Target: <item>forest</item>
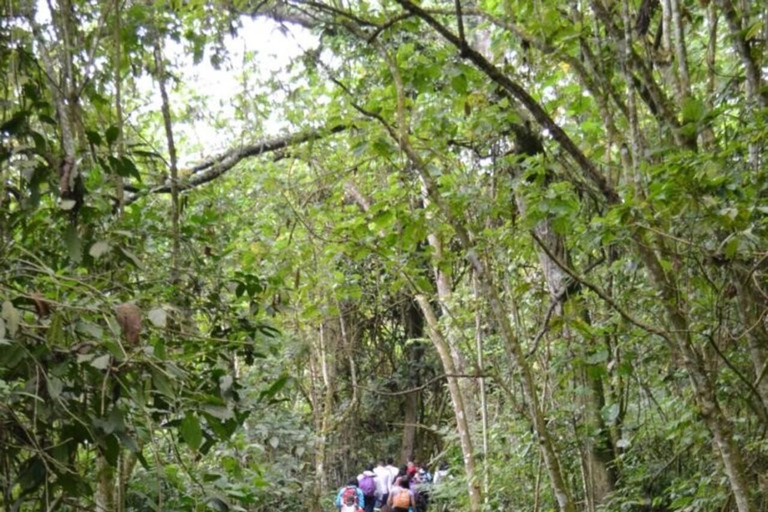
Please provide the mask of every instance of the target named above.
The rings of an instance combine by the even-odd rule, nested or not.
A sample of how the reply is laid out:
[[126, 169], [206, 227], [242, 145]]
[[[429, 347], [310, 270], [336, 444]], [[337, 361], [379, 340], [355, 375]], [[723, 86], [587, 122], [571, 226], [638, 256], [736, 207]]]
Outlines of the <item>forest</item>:
[[391, 456], [398, 466], [412, 460], [451, 475], [430, 489], [429, 512], [767, 512], [768, 499], [768, 2], [759, 0], [4, 0], [0, 1], [0, 510], [10, 512], [145, 511], [336, 512], [336, 491], [370, 464]]

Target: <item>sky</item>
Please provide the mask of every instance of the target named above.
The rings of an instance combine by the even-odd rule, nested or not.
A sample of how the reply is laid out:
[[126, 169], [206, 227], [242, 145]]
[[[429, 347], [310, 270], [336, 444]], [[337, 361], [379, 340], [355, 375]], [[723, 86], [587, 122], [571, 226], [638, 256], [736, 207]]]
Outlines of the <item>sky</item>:
[[[230, 119], [231, 131], [218, 128], [205, 120], [196, 120], [189, 126], [183, 127], [184, 134], [199, 145], [202, 151], [208, 155], [231, 146], [233, 136], [242, 131], [242, 124], [236, 120], [235, 106], [230, 100], [243, 89], [242, 76], [243, 57], [245, 52], [253, 52], [254, 58], [250, 66], [257, 71], [257, 77], [265, 80], [274, 75], [287, 76], [283, 71], [290, 62], [306, 50], [318, 46], [317, 38], [304, 28], [290, 25], [287, 31], [271, 19], [242, 17], [242, 27], [235, 37], [227, 36], [225, 44], [230, 59], [216, 70], [207, 58], [197, 65], [192, 64], [192, 57], [185, 52], [181, 44], [170, 42], [167, 48], [168, 55], [176, 64], [185, 86], [207, 97], [206, 107], [218, 112], [221, 117]], [[275, 135], [285, 128], [279, 110], [270, 112], [263, 124], [264, 133], [259, 136]], [[159, 109], [159, 95], [155, 94], [153, 105]], [[272, 97], [279, 96], [279, 91], [272, 93]], [[253, 142], [253, 138], [241, 142]]]
[[[289, 63], [308, 49], [317, 47], [318, 39], [303, 27], [292, 25], [281, 25], [270, 19], [243, 16], [236, 36], [227, 35], [224, 41], [228, 58], [217, 70], [210, 62], [208, 53], [200, 63], [194, 64], [190, 52], [185, 51], [185, 43], [166, 40], [164, 52], [171, 64], [168, 68], [182, 85], [169, 90], [170, 102], [174, 111], [174, 134], [181, 149], [180, 166], [186, 166], [240, 143], [249, 143], [278, 133], [286, 128], [286, 123], [282, 121], [279, 110], [269, 112], [267, 118], [261, 120], [262, 132], [255, 134], [246, 131], [243, 122], [238, 120], [232, 98], [243, 89], [243, 58], [247, 51], [254, 55], [249, 66], [256, 71], [250, 82], [275, 76], [287, 76], [284, 70]], [[125, 110], [127, 123], [141, 124], [141, 117], [160, 110], [161, 100], [157, 84], [151, 76], [143, 75], [136, 83], [136, 93], [145, 100], [138, 108]], [[50, 25], [51, 15], [47, 0], [36, 0], [36, 21], [42, 26]], [[207, 115], [188, 117], [183, 110], [189, 105], [199, 105], [198, 112]], [[280, 99], [280, 91], [271, 93], [273, 99]], [[213, 120], [219, 120], [217, 128]], [[54, 40], [52, 32], [49, 37]]]
[[[194, 152], [181, 156], [180, 165], [188, 165], [195, 161], [229, 148], [234, 144], [253, 142], [260, 138], [277, 134], [287, 126], [281, 119], [279, 110], [269, 112], [269, 117], [263, 120], [263, 132], [258, 134], [244, 133], [244, 124], [236, 118], [236, 106], [231, 99], [243, 89], [243, 57], [246, 52], [252, 52], [253, 58], [249, 66], [257, 71], [251, 82], [276, 76], [286, 76], [285, 68], [306, 50], [317, 46], [318, 39], [304, 28], [296, 26], [281, 26], [270, 19], [245, 17], [241, 18], [242, 26], [235, 37], [228, 35], [225, 40], [228, 58], [217, 70], [210, 62], [207, 55], [199, 64], [195, 65], [190, 54], [184, 51], [183, 43], [167, 42], [166, 55], [173, 64], [176, 75], [184, 85], [182, 89], [177, 88], [169, 93], [171, 104], [188, 103], [189, 91], [195, 91], [195, 95], [205, 97], [205, 109], [212, 115], [189, 121], [174, 119], [174, 128]], [[139, 85], [150, 101], [137, 115], [160, 108], [160, 98], [156, 85], [151, 78], [146, 77]], [[213, 118], [226, 122], [227, 129], [214, 125]], [[281, 95], [277, 91], [272, 97]]]

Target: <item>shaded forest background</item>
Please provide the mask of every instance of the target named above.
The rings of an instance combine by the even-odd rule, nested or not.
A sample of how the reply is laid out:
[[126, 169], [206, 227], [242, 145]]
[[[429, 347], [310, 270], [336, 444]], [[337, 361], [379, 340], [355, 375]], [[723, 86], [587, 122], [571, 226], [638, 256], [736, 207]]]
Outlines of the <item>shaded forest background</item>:
[[[554, 511], [768, 511], [768, 371], [766, 187], [768, 4], [752, 0], [493, 0], [417, 1], [271, 0], [49, 0], [2, 0], [0, 41], [0, 508], [10, 511], [329, 511], [333, 489], [381, 455], [448, 465], [454, 478], [435, 491], [434, 509]], [[233, 43], [264, 28], [296, 39], [294, 59], [269, 73], [253, 50], [232, 54]], [[239, 87], [217, 104], [209, 91], [184, 77], [196, 69], [235, 76]], [[207, 125], [207, 137], [194, 137], [191, 126]]]

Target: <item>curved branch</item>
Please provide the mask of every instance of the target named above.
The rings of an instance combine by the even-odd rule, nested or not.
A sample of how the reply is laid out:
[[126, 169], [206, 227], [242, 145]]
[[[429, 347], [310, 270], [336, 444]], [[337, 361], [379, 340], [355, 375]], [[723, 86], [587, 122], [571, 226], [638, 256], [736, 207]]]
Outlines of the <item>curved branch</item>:
[[667, 332], [663, 330], [645, 323], [631, 315], [611, 298], [607, 293], [596, 285], [586, 280], [562, 261], [559, 257], [555, 255], [545, 243], [531, 229], [530, 234], [534, 240], [544, 251], [554, 263], [573, 279], [592, 291], [597, 295], [621, 316], [625, 320], [649, 333], [657, 335], [669, 343], [671, 341]]
[[[178, 185], [178, 191], [186, 191], [212, 181], [228, 172], [243, 160], [252, 157], [275, 152], [306, 142], [317, 140], [329, 135], [344, 131], [347, 127], [343, 125], [338, 125], [328, 129], [318, 129], [300, 132], [261, 141], [253, 144], [231, 149], [208, 159], [192, 167], [192, 173], [188, 179]], [[167, 180], [163, 184], [142, 192], [133, 195], [126, 199], [126, 204], [130, 204], [145, 196], [153, 194], [165, 194], [171, 192], [171, 182]], [[282, 159], [286, 156], [278, 153], [276, 160]]]
[[510, 78], [475, 49], [468, 46], [462, 49], [462, 43], [459, 37], [442, 24], [427, 11], [408, 0], [395, 0], [406, 10], [413, 13], [423, 20], [448, 41], [461, 51], [461, 55], [465, 57], [510, 95], [520, 102], [528, 111], [541, 127], [547, 130], [555, 140], [573, 159], [592, 182], [600, 191], [608, 203], [616, 203], [620, 200], [617, 192], [610, 186], [605, 178], [593, 163], [535, 99], [518, 83]]

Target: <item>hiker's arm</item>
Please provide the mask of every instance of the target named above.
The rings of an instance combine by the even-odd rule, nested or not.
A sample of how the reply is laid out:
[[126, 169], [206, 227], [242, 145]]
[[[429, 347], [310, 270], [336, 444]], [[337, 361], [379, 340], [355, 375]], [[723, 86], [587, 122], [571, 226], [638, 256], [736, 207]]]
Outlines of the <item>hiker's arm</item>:
[[357, 489], [358, 503], [360, 508], [364, 508], [365, 505], [363, 492], [359, 488]]

